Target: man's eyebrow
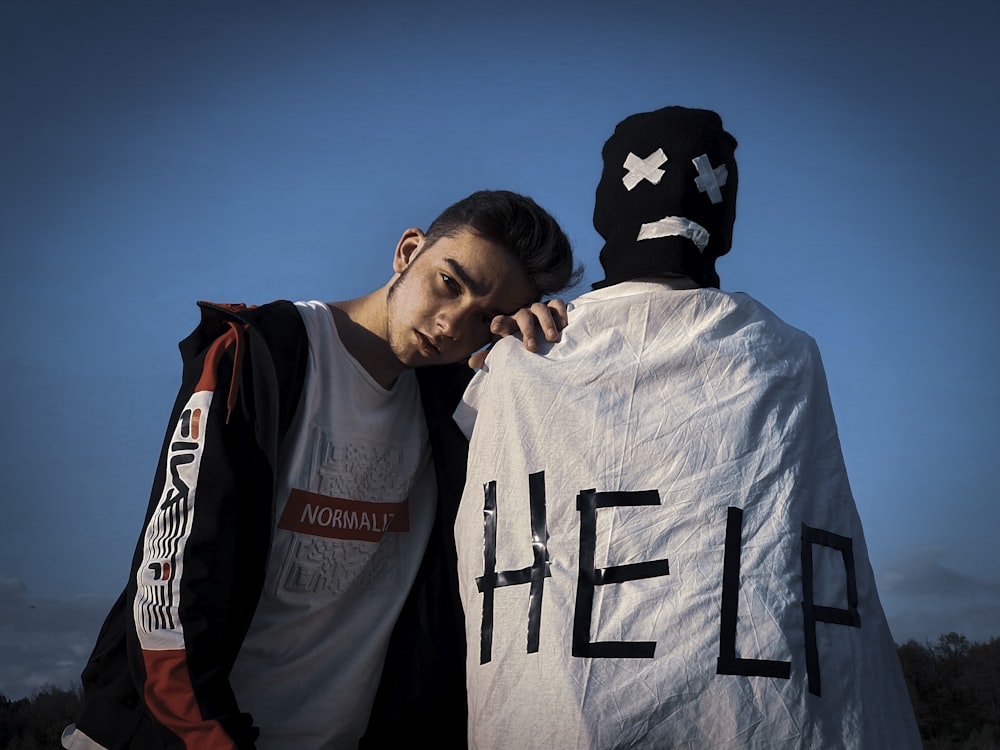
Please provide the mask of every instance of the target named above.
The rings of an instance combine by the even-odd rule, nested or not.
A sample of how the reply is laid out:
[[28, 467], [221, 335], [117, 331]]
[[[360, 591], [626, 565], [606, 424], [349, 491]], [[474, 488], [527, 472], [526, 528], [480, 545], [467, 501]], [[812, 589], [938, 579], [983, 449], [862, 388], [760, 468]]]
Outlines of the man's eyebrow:
[[488, 290], [485, 285], [473, 279], [460, 263], [449, 257], [445, 257], [443, 260], [449, 267], [454, 275], [474, 294], [478, 296], [486, 296]]

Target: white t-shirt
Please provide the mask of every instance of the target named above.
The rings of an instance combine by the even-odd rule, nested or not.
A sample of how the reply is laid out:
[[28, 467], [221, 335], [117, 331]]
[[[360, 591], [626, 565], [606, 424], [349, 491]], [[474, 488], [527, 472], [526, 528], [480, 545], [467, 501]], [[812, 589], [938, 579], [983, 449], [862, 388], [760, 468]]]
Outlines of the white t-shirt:
[[436, 512], [436, 482], [416, 378], [411, 370], [402, 373], [391, 390], [384, 390], [342, 346], [329, 306], [320, 302], [296, 302], [309, 336], [309, 361], [302, 398], [280, 463], [274, 532], [264, 591], [231, 677], [237, 702], [262, 730], [257, 747], [277, 750], [355, 747], [367, 724], [391, 631], [418, 569]]

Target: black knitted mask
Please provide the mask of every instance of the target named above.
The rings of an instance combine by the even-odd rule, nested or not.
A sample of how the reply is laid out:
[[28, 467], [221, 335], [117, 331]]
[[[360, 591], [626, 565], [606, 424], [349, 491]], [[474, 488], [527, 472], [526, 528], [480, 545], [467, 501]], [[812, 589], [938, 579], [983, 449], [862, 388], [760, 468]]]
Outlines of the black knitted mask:
[[599, 256], [607, 278], [592, 285], [599, 288], [637, 277], [671, 274], [687, 275], [702, 287], [719, 287], [719, 279], [714, 267], [716, 258], [730, 251], [735, 213], [738, 176], [734, 153], [738, 141], [723, 129], [721, 118], [714, 111], [673, 107], [633, 115], [620, 122], [602, 150], [604, 169], [595, 195], [594, 226], [606, 242]]

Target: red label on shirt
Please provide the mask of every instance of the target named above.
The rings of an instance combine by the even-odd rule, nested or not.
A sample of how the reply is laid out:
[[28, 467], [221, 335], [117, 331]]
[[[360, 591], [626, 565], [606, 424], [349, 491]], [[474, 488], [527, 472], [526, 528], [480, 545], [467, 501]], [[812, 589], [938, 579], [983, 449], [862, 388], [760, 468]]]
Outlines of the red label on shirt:
[[408, 503], [368, 502], [333, 497], [297, 489], [292, 489], [278, 524], [280, 529], [329, 538], [380, 542], [386, 532], [399, 533], [409, 532]]

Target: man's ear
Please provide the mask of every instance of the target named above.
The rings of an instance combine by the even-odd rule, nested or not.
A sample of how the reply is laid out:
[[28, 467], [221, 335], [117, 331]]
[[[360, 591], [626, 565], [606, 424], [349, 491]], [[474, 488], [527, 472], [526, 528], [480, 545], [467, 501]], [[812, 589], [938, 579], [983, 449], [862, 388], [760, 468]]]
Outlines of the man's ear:
[[415, 228], [410, 228], [404, 231], [397, 245], [394, 256], [393, 263], [393, 271], [398, 274], [402, 273], [419, 251], [425, 245], [426, 237], [422, 230]]

